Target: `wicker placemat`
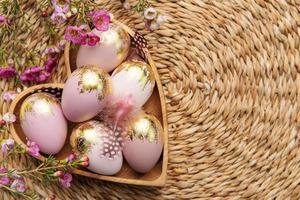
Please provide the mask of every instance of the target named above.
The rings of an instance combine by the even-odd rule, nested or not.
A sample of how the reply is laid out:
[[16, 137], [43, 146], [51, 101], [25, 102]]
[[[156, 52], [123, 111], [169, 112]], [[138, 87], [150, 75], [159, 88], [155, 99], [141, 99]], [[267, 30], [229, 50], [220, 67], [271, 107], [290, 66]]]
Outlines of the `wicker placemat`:
[[[300, 1], [270, 1], [250, 0], [244, 1], [160, 0], [152, 2], [154, 6], [171, 17], [168, 23], [158, 30], [147, 35], [152, 55], [157, 65], [163, 84], [167, 101], [169, 129], [169, 159], [167, 183], [164, 188], [146, 188], [110, 183], [76, 176], [71, 189], [65, 190], [56, 185], [45, 186], [37, 182], [29, 182], [30, 186], [42, 195], [46, 196], [53, 193], [60, 199], [187, 199], [214, 198], [242, 199], [246, 198], [257, 199], [300, 199], [300, 145], [299, 141], [300, 87]], [[46, 46], [45, 30], [41, 24], [40, 14], [33, 5], [26, 9], [30, 17], [29, 21], [34, 24], [34, 32], [20, 33], [19, 37], [26, 38], [28, 48], [42, 51]], [[140, 17], [121, 9], [121, 3], [113, 0], [108, 7], [115, 17], [141, 31], [144, 25]], [[11, 161], [11, 165], [16, 167], [25, 166], [32, 159], [21, 157]], [[11, 89], [13, 85], [1, 80], [1, 92]], [[59, 68], [53, 80], [59, 82], [65, 78]], [[0, 101], [1, 111], [6, 112], [8, 105]], [[1, 194], [0, 199], [8, 199], [8, 194]], [[7, 38], [6, 43], [17, 38]], [[0, 138], [7, 137], [7, 133]]]

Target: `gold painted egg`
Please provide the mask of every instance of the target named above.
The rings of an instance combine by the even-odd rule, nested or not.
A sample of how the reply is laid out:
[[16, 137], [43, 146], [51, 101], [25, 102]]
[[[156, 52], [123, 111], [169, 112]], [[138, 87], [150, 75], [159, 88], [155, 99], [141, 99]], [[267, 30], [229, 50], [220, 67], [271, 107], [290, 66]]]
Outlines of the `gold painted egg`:
[[77, 56], [77, 67], [80, 67], [84, 65], [95, 65], [103, 69], [108, 72], [109, 72], [116, 68], [123, 61], [124, 61], [128, 54], [130, 47], [131, 43], [131, 39], [128, 33], [119, 25], [111, 23], [108, 31], [101, 32], [96, 29], [93, 30], [93, 32], [100, 37], [100, 43], [94, 46], [89, 46], [85, 45], [80, 47]]
[[97, 115], [104, 107], [106, 98], [111, 94], [112, 85], [110, 75], [102, 69], [96, 66], [83, 66], [73, 72], [66, 82], [63, 89], [62, 96], [62, 108], [65, 115], [67, 119], [73, 122], [82, 122], [90, 119]]
[[87, 155], [89, 159], [89, 164], [88, 169], [94, 172], [105, 175], [112, 175], [117, 173], [121, 169], [123, 161], [123, 157], [121, 149], [122, 147], [122, 138], [117, 131], [113, 133], [112, 127], [109, 127], [105, 124], [95, 120], [91, 120], [80, 124], [73, 129], [70, 139], [70, 143], [74, 151], [82, 155]]
[[138, 172], [145, 173], [151, 170], [155, 166], [159, 159], [161, 155], [163, 147], [163, 129], [158, 119], [152, 115], [144, 114], [146, 113], [141, 113], [133, 120], [129, 127], [129, 130], [127, 136], [124, 141], [123, 153], [126, 160], [131, 167]]
[[142, 107], [150, 97], [153, 91], [155, 84], [155, 80], [153, 72], [150, 66], [146, 63], [141, 61], [135, 60], [131, 60], [123, 63], [117, 68], [114, 71], [112, 75], [112, 96], [114, 103], [125, 99], [131, 97], [133, 101], [134, 107]]
[[36, 142], [39, 147], [41, 152], [53, 155], [59, 152], [62, 148], [65, 142], [67, 134], [67, 122], [63, 114], [59, 100], [53, 96], [49, 94], [45, 93], [36, 93], [27, 97], [22, 104], [20, 110], [20, 123], [23, 131], [27, 138], [32, 142]]

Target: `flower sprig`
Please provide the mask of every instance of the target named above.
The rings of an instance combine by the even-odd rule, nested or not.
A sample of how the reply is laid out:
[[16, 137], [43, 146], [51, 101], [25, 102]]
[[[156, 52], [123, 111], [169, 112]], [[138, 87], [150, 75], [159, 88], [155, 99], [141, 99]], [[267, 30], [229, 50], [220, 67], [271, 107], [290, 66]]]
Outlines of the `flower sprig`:
[[51, 58], [51, 57], [45, 62], [44, 66], [33, 66], [26, 69], [23, 73], [19, 74], [16, 69], [14, 65], [4, 66], [6, 67], [0, 67], [0, 78], [5, 79], [16, 78], [16, 83], [20, 83], [20, 80], [23, 84], [30, 83], [37, 83], [37, 84], [46, 82], [49, 79], [54, 68], [57, 64], [56, 58]]
[[[68, 26], [65, 31], [65, 39], [70, 41], [76, 44], [94, 46], [100, 42], [101, 38], [90, 30], [95, 27], [99, 31], [106, 31], [112, 16], [108, 12], [103, 10], [93, 11], [94, 7], [99, 7], [94, 1], [90, 0], [83, 1], [79, 0], [44, 0], [35, 6], [41, 10], [41, 16], [49, 34], [49, 46], [43, 54], [48, 55], [49, 59], [54, 58], [56, 54], [61, 52], [64, 48], [65, 40], [59, 37], [59, 32], [69, 20], [76, 23], [74, 26]], [[30, 83], [43, 83], [49, 80], [52, 72], [42, 67], [34, 64], [37, 53], [23, 49], [22, 41], [15, 40], [13, 45], [19, 48], [13, 48], [3, 45], [0, 48], [0, 78], [6, 79], [15, 77], [15, 81], [16, 85], [21, 83], [25, 84]], [[30, 29], [31, 25], [26, 19], [27, 15], [21, 8], [18, 0], [3, 0], [0, 4], [0, 41], [2, 41], [11, 34], [15, 35], [26, 29]], [[120, 0], [125, 9], [131, 9], [136, 12], [141, 13], [145, 20], [145, 27], [151, 31], [158, 29], [161, 25], [168, 20], [168, 17], [159, 13], [147, 0], [139, 0], [136, 4], [132, 6], [125, 0]], [[21, 74], [17, 73], [16, 66], [21, 65], [19, 53], [27, 55], [25, 59], [28, 68]], [[20, 28], [16, 22], [17, 19], [24, 22]], [[46, 66], [48, 61], [44, 61]]]
[[[72, 177], [72, 173], [73, 169], [80, 167], [86, 167], [89, 165], [89, 161], [88, 157], [84, 155], [80, 157], [76, 154], [72, 152], [63, 160], [59, 160], [52, 156], [51, 155], [45, 158], [41, 164], [37, 167], [32, 169], [30, 167], [23, 169], [16, 169], [14, 168], [8, 169], [8, 162], [9, 158], [16, 157], [20, 155], [30, 155], [37, 158], [41, 156], [39, 147], [36, 143], [28, 140], [25, 147], [21, 145], [16, 143], [13, 139], [7, 139], [0, 141], [0, 146], [3, 159], [0, 162], [0, 187], [10, 193], [14, 196], [19, 196], [25, 199], [40, 199], [38, 195], [34, 192], [29, 190], [26, 183], [26, 178], [36, 179], [46, 184], [53, 182], [60, 183], [63, 187], [67, 188], [71, 186]], [[10, 124], [16, 121], [15, 115], [9, 113], [5, 113], [0, 121], [0, 128], [6, 127]], [[14, 95], [10, 94], [5, 94], [7, 100], [11, 100]]]
[[[24, 47], [22, 39], [14, 39], [10, 45], [6, 45], [2, 44], [0, 48], [0, 79], [8, 79], [15, 78], [15, 85], [23, 84], [42, 83], [48, 81], [51, 75], [52, 70], [55, 66], [56, 62], [52, 61], [58, 57], [54, 54], [61, 52], [58, 50], [45, 52], [44, 56], [49, 58], [47, 59], [42, 59], [45, 60], [44, 66], [38, 66], [33, 63], [40, 62], [36, 59], [38, 56], [39, 52], [29, 51]], [[16, 36], [23, 31], [27, 31], [31, 29], [32, 25], [28, 20], [28, 13], [24, 12], [23, 7], [21, 8], [19, 0], [4, 0], [0, 2], [0, 41], [3, 41], [10, 36]], [[24, 72], [18, 73], [16, 67], [21, 65], [29, 66]], [[21, 63], [20, 60], [21, 57], [25, 59], [25, 63]], [[47, 6], [47, 1], [42, 3], [41, 5]], [[53, 35], [58, 35], [56, 34], [50, 34]], [[39, 4], [36, 6], [40, 6]]]
[[[65, 39], [79, 45], [85, 45], [94, 46], [98, 43], [99, 43], [101, 39], [100, 36], [89, 30], [91, 30], [91, 29], [89, 25], [85, 24], [78, 26], [69, 26], [66, 28], [65, 35]], [[88, 14], [89, 17], [93, 23], [93, 27], [94, 27], [99, 31], [103, 32], [108, 31], [111, 18], [108, 12], [104, 10], [98, 10], [92, 12]]]
[[38, 145], [34, 142], [28, 141], [26, 147], [20, 145], [16, 145], [14, 140], [10, 139], [0, 141], [2, 154], [4, 155], [4, 158], [0, 164], [0, 188], [1, 188], [15, 195], [20, 196], [26, 199], [37, 199], [38, 195], [32, 191], [28, 190], [25, 177], [28, 177], [39, 180], [45, 183], [55, 182], [60, 183], [63, 187], [67, 188], [71, 186], [72, 176], [72, 170], [81, 166], [86, 167], [89, 165], [88, 161], [89, 161], [87, 156], [78, 157], [75, 153], [71, 153], [68, 157], [63, 160], [58, 160], [51, 156], [45, 158], [43, 162], [37, 167], [33, 169], [26, 169], [18, 170], [14, 168], [10, 169], [4, 166], [8, 163], [7, 162], [8, 158], [14, 156], [22, 154], [29, 154], [34, 157], [40, 157], [39, 149]]
[[135, 5], [131, 6], [128, 1], [124, 0], [120, 0], [126, 10], [130, 10], [131, 9], [136, 12], [142, 14], [140, 15], [144, 16], [145, 22], [145, 26], [148, 30], [153, 31], [159, 29], [160, 26], [164, 23], [168, 21], [168, 17], [167, 16], [160, 13], [153, 7], [151, 5], [147, 0], [138, 0], [138, 1]]

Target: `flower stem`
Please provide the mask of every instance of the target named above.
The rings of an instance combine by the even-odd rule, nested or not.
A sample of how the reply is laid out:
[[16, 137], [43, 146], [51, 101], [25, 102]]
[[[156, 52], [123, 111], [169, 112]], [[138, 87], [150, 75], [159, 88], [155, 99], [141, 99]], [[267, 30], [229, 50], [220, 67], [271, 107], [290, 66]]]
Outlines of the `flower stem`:
[[2, 189], [3, 188], [9, 192], [13, 194], [17, 194], [25, 198], [26, 199], [32, 199], [31, 196], [24, 194], [26, 193], [19, 192], [15, 190], [11, 189], [11, 188], [4, 185], [2, 185]]
[[[67, 165], [62, 165], [47, 167], [42, 168], [42, 165], [44, 164], [42, 164], [38, 167], [35, 169], [27, 171], [27, 170], [22, 171], [18, 172], [16, 172], [16, 175], [22, 175], [34, 173], [40, 173], [42, 171], [53, 169], [58, 169], [62, 168], [71, 167], [72, 165], [68, 163]], [[5, 176], [9, 174], [9, 172], [5, 173], [0, 173], [0, 177], [3, 176]]]
[[27, 174], [32, 173], [33, 173], [45, 170], [56, 169], [62, 168], [70, 166], [69, 164], [67, 165], [62, 165], [47, 167], [42, 168], [38, 168], [28, 171], [23, 171], [16, 173], [19, 175]]

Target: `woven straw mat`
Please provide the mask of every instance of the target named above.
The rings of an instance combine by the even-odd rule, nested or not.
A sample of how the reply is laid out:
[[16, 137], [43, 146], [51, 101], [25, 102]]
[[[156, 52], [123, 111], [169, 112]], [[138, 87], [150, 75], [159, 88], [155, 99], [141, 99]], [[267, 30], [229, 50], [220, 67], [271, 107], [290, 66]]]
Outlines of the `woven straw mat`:
[[[37, 181], [28, 181], [29, 186], [43, 196], [55, 194], [58, 199], [207, 199], [300, 199], [300, 76], [300, 2], [295, 0], [287, 1], [238, 0], [234, 1], [168, 0], [150, 1], [152, 5], [170, 17], [170, 21], [152, 33], [144, 31], [144, 23], [139, 15], [123, 9], [120, 1], [112, 0], [107, 8], [117, 19], [146, 35], [153, 58], [156, 63], [163, 84], [164, 92], [167, 101], [169, 141], [169, 159], [166, 184], [164, 188], [141, 187], [107, 182], [75, 176], [71, 189], [66, 190], [57, 185], [46, 186]], [[28, 21], [33, 24], [33, 31], [19, 33], [19, 38], [26, 38], [25, 48], [41, 52], [46, 48], [48, 37], [41, 22], [40, 11], [33, 5], [27, 6], [25, 2], [23, 6], [29, 16]], [[65, 81], [64, 63], [63, 56], [61, 56], [60, 64], [53, 78], [54, 83]], [[21, 157], [10, 161], [11, 166], [19, 168], [33, 162], [30, 157]], [[0, 81], [0, 92], [13, 89], [13, 84], [6, 81]], [[1, 100], [0, 106], [3, 113], [7, 111], [9, 105]], [[0, 199], [8, 199], [9, 195], [1, 192]], [[18, 38], [7, 38], [6, 43]], [[7, 138], [8, 132], [0, 137]], [[21, 70], [25, 66], [17, 66]]]

